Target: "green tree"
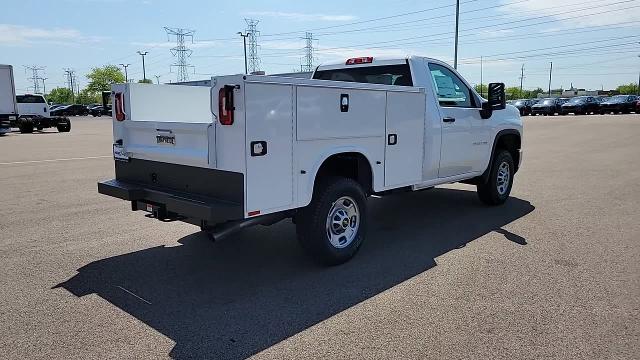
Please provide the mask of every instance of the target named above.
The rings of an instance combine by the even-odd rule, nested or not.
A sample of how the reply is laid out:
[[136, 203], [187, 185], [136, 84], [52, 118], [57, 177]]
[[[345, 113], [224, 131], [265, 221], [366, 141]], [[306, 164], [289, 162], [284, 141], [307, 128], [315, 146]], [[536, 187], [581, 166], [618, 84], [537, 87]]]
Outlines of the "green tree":
[[58, 87], [51, 90], [49, 94], [46, 97], [47, 101], [52, 102], [58, 104], [67, 104], [72, 103], [73, 99], [73, 95], [70, 89]]
[[87, 104], [97, 103], [101, 103], [101, 100], [96, 93], [92, 92], [87, 88], [83, 89], [83, 91], [82, 89], [76, 98], [77, 103], [86, 105]]
[[148, 79], [141, 79], [143, 80], [139, 80], [138, 83], [142, 83], [151, 84], [153, 83], [152, 80]]
[[634, 95], [638, 93], [638, 84], [634, 83], [630, 83], [628, 84], [621, 85], [616, 88], [616, 90], [621, 94], [630, 95]]
[[85, 76], [89, 79], [89, 83], [86, 89], [90, 92], [95, 94], [100, 93], [103, 91], [109, 91], [111, 84], [118, 83], [125, 83], [125, 77], [121, 70], [115, 65], [108, 65], [92, 69], [90, 73]]
[[478, 84], [474, 86], [475, 91], [479, 94], [484, 97], [486, 97], [488, 93], [488, 85], [484, 84], [480, 85], [481, 84]]

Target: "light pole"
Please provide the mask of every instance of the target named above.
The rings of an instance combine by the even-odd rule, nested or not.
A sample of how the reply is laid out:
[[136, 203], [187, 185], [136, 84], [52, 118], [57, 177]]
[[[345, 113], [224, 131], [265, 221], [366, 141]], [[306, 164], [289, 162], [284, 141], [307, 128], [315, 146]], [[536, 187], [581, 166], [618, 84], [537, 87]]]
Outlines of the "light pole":
[[243, 37], [244, 55], [245, 74], [249, 73], [248, 72], [247, 59], [246, 42], [246, 39], [249, 35], [249, 33], [244, 34], [241, 32], [236, 33], [242, 37]]
[[552, 76], [553, 64], [551, 61], [550, 65], [549, 80], [548, 94], [550, 98], [551, 96], [551, 86]]
[[457, 71], [458, 59], [458, 43], [459, 23], [459, 9], [460, 1], [456, 0], [456, 14], [455, 35], [455, 42], [454, 63], [454, 69], [456, 69]]
[[123, 67], [125, 72], [125, 83], [128, 83], [128, 76], [127, 67], [131, 65], [132, 64], [126, 64], [120, 63], [119, 65]]
[[146, 82], [146, 77], [145, 60], [145, 56], [149, 53], [146, 51], [138, 51], [137, 53], [142, 57], [143, 75], [143, 82]]
[[157, 83], [158, 84], [159, 84], [159, 80], [160, 76], [159, 75], [155, 75], [155, 76]]
[[49, 79], [47, 78], [41, 78], [41, 79], [43, 83], [43, 94], [46, 95], [46, 87], [45, 80]]
[[481, 92], [481, 97], [483, 97], [483, 56], [481, 56], [480, 63], [480, 80], [481, 80], [480, 84], [481, 84], [480, 88]]

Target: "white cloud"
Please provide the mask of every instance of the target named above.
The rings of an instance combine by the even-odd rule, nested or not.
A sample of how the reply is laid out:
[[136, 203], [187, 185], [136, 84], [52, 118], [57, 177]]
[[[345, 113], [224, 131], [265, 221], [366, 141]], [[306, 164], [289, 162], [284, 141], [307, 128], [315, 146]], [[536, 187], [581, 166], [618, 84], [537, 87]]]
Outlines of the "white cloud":
[[98, 42], [104, 39], [103, 37], [91, 36], [82, 35], [79, 31], [69, 28], [54, 28], [48, 29], [7, 24], [0, 24], [0, 45], [9, 45], [24, 46], [41, 43], [72, 44], [76, 44], [80, 42], [85, 43], [91, 42], [92, 43]]
[[[597, 2], [580, 0], [566, 0], [560, 3], [556, 0], [538, 0], [514, 3], [501, 9], [501, 10], [515, 17], [523, 18], [530, 17], [549, 16], [550, 20], [554, 18], [560, 21], [563, 25], [567, 25], [573, 27], [577, 25], [592, 26], [613, 25], [625, 22], [634, 21], [640, 24], [640, 8], [636, 7], [629, 10], [629, 6], [637, 6], [638, 4], [631, 2], [622, 2], [622, 0], [601, 0]], [[541, 26], [545, 27], [554, 26], [553, 23], [548, 23]], [[587, 15], [605, 12], [599, 15], [588, 16]], [[524, 11], [532, 15], [523, 15]], [[545, 18], [536, 21], [547, 21]], [[506, 4], [511, 1], [502, 0]]]
[[352, 15], [338, 15], [316, 14], [310, 14], [289, 12], [269, 11], [252, 11], [252, 12], [245, 13], [249, 16], [262, 17], [273, 17], [282, 18], [293, 21], [329, 21], [333, 22], [340, 21], [352, 21], [358, 18]]

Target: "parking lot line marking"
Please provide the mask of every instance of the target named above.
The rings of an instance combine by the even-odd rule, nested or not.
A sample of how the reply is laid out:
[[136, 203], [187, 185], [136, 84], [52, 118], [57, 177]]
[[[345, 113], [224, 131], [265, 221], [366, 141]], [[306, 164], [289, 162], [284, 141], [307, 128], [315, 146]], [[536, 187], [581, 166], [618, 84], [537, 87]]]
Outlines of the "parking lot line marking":
[[153, 304], [152, 303], [143, 298], [128, 290], [123, 287], [119, 286], [115, 286], [117, 287], [131, 295], [148, 304], [149, 305]]
[[40, 160], [20, 161], [12, 162], [4, 162], [0, 163], [0, 165], [9, 165], [24, 164], [37, 163], [50, 162], [67, 161], [78, 160], [95, 159], [112, 157], [112, 155], [105, 155], [103, 156], [79, 157], [75, 158], [50, 159], [42, 160]]

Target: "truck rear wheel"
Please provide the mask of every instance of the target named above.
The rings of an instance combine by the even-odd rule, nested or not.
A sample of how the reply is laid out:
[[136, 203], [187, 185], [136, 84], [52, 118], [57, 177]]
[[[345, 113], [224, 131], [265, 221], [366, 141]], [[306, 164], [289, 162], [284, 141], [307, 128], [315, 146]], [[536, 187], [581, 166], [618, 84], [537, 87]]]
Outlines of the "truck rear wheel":
[[57, 128], [59, 132], [69, 132], [71, 128], [71, 124], [69, 120], [66, 120], [68, 121], [58, 123]]
[[28, 118], [24, 118], [19, 120], [18, 127], [21, 133], [32, 133], [34, 129], [34, 124], [32, 119]]
[[510, 152], [505, 150], [499, 150], [492, 164], [491, 170], [488, 181], [484, 184], [477, 185], [477, 192], [479, 197], [482, 202], [488, 205], [502, 205], [509, 197], [513, 182], [513, 177], [515, 169], [513, 159]]
[[346, 262], [354, 256], [365, 238], [366, 220], [366, 196], [360, 185], [355, 181], [349, 178], [331, 177], [317, 185], [311, 203], [296, 215], [296, 229], [299, 241], [307, 253], [316, 261], [325, 265], [336, 265]]

